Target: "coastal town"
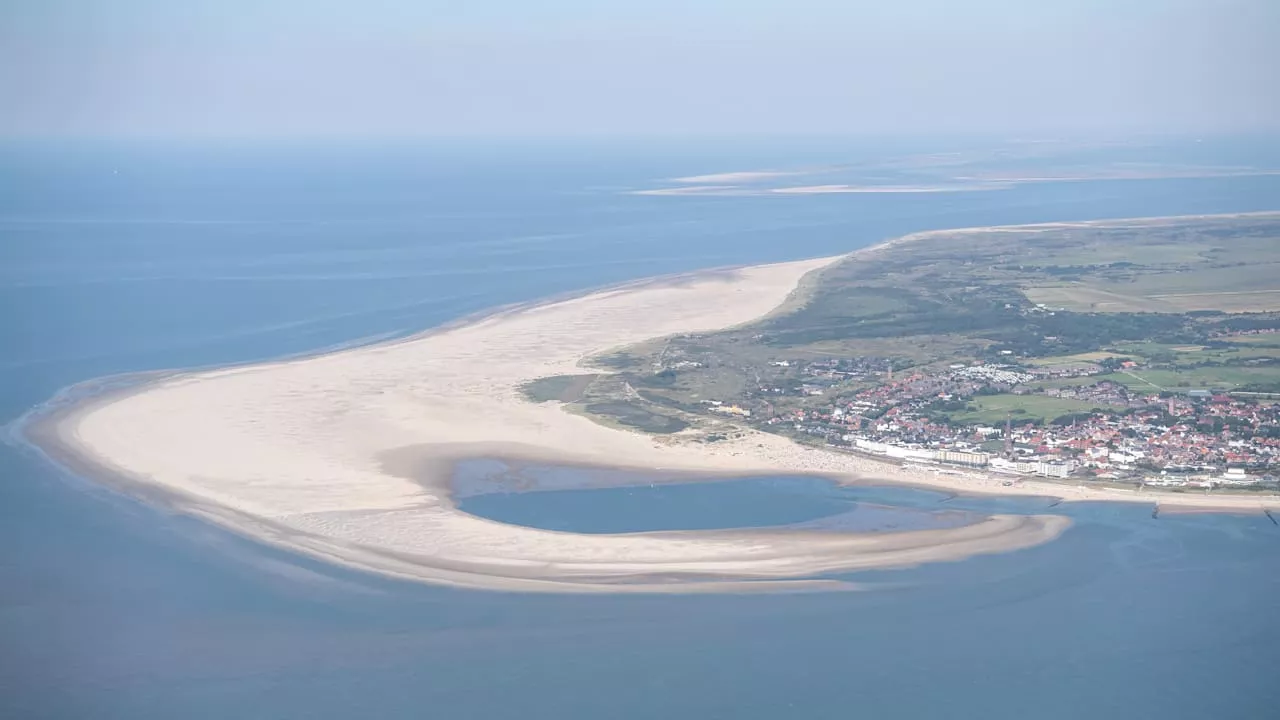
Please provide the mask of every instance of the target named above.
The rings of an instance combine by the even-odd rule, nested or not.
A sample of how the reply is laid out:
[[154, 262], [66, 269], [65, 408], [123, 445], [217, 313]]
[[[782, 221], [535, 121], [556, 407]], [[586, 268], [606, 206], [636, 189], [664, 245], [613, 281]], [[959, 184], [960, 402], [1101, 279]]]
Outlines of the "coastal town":
[[979, 360], [918, 369], [896, 369], [894, 358], [854, 357], [804, 361], [772, 360], [758, 385], [733, 401], [709, 400], [702, 403], [711, 414], [732, 417], [762, 429], [845, 450], [911, 464], [962, 468], [1015, 478], [1025, 476], [1140, 484], [1148, 486], [1274, 490], [1280, 483], [1280, 394], [1233, 392], [1212, 388], [1161, 388], [1142, 380], [1147, 364], [1114, 358], [1044, 365]]

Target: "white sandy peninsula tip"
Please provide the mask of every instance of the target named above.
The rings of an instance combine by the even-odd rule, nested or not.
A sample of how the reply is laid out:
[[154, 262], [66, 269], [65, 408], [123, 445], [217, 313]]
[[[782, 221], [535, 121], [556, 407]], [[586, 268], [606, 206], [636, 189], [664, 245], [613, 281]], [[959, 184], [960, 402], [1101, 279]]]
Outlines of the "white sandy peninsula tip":
[[779, 306], [805, 274], [832, 262], [830, 258], [714, 272], [646, 283], [505, 312], [412, 339], [303, 359], [178, 375], [52, 415], [36, 441], [80, 469], [166, 494], [179, 508], [260, 538], [332, 560], [399, 576], [478, 588], [593, 592], [731, 590], [830, 583], [805, 579], [821, 573], [917, 564], [1032, 546], [1055, 538], [1070, 522], [1059, 516], [999, 516], [955, 529], [865, 535], [784, 530], [661, 532], [618, 535], [581, 535], [515, 527], [459, 512], [448, 495], [449, 460], [496, 450], [567, 462], [649, 469], [822, 472], [854, 477], [931, 482], [861, 458], [801, 448], [782, 438], [761, 433], [719, 444], [660, 444], [649, 436], [607, 428], [553, 405], [527, 402], [519, 388], [538, 377], [580, 372], [583, 360], [615, 348], [675, 333], [713, 330], [750, 321]]

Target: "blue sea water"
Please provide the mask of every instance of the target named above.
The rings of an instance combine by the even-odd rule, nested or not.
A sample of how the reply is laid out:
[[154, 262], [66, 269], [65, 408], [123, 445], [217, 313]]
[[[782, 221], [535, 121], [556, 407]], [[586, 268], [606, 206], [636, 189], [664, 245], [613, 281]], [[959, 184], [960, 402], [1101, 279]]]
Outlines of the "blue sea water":
[[825, 478], [804, 476], [766, 476], [722, 479], [686, 478], [682, 481], [659, 474], [612, 472], [615, 477], [598, 478], [595, 469], [559, 466], [528, 466], [518, 469], [518, 487], [511, 486], [512, 469], [501, 464], [493, 470], [465, 468], [494, 461], [463, 462], [454, 477], [454, 497], [463, 512], [505, 523], [555, 531], [595, 534], [613, 534], [634, 532], [784, 527], [814, 531], [887, 532], [957, 527], [980, 521], [985, 516], [939, 504], [916, 508], [878, 503], [868, 498], [880, 490], [841, 486]]
[[[1061, 540], [1029, 550], [913, 569], [859, 574], [866, 592], [746, 596], [589, 597], [484, 593], [395, 582], [298, 558], [116, 496], [54, 470], [27, 447], [0, 445], [0, 718], [319, 718], [323, 717], [590, 718], [1280, 718], [1280, 529], [1264, 517], [1165, 516], [1153, 521], [1147, 508], [1102, 504], [1054, 508], [1076, 520]], [[637, 141], [381, 148], [112, 146], [10, 147], [0, 150], [0, 422], [11, 422], [67, 385], [108, 374], [250, 361], [412, 332], [494, 306], [662, 273], [833, 254], [916, 230], [974, 225], [1280, 209], [1280, 177], [1046, 183], [976, 193], [717, 198], [647, 197], [621, 194], [665, 178], [699, 173], [844, 161], [923, 149], [837, 141], [688, 143]], [[1039, 499], [951, 499], [921, 490], [864, 489], [863, 502], [917, 509], [943, 507], [978, 512], [1041, 512]], [[1175, 147], [1168, 155], [1224, 164], [1275, 153], [1275, 145], [1225, 143]]]

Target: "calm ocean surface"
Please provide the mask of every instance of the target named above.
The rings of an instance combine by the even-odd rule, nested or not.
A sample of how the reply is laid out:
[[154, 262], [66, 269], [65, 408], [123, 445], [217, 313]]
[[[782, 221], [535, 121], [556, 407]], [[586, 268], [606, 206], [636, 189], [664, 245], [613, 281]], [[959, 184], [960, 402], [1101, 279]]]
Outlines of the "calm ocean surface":
[[[479, 593], [393, 582], [290, 556], [101, 491], [54, 471], [28, 448], [0, 444], [0, 718], [910, 718], [1280, 718], [1280, 529], [1264, 517], [1166, 516], [1153, 522], [1147, 508], [1100, 504], [1068, 508], [1076, 525], [1059, 541], [1031, 550], [909, 570], [859, 574], [869, 592], [721, 597], [563, 597]], [[1280, 177], [1050, 183], [990, 192], [761, 198], [663, 198], [619, 194], [670, 176], [863, 159], [937, 147], [743, 143], [715, 146], [660, 143], [358, 149], [96, 147], [0, 149], [0, 423], [11, 422], [67, 385], [113, 373], [251, 361], [413, 332], [484, 308], [661, 273], [834, 254], [915, 230], [991, 224], [1280, 209]], [[1275, 144], [1207, 143], [1168, 150], [1170, 159], [1225, 164], [1280, 158]], [[831, 498], [814, 495], [771, 515], [752, 514], [741, 499], [732, 517], [759, 523], [827, 516]], [[860, 502], [935, 511], [945, 495], [904, 489], [862, 489]], [[949, 511], [1037, 512], [1043, 500], [948, 500]], [[690, 515], [674, 519], [647, 498], [653, 522], [708, 524], [714, 500], [692, 494]], [[557, 522], [584, 523], [608, 498], [554, 510]]]
[[565, 532], [609, 534], [635, 532], [777, 527], [781, 526], [822, 531], [883, 532], [957, 527], [979, 521], [985, 516], [953, 508], [948, 496], [913, 492], [903, 496], [909, 501], [886, 504], [876, 501], [887, 488], [843, 487], [823, 478], [799, 476], [762, 476], [726, 479], [686, 478], [684, 482], [670, 482], [671, 478], [613, 470], [603, 477], [596, 470], [559, 466], [523, 466], [517, 473], [519, 488], [501, 482], [512, 469], [492, 459], [460, 463], [454, 474], [453, 493], [460, 509], [471, 514], [511, 524]]

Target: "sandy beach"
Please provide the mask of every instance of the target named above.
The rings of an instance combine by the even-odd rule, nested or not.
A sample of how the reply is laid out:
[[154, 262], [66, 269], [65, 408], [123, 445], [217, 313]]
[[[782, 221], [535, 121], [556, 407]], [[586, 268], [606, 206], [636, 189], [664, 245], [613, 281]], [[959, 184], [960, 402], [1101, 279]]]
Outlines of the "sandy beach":
[[845, 482], [909, 483], [968, 493], [1041, 495], [1071, 500], [1119, 500], [1234, 511], [1256, 511], [1276, 498], [1118, 491], [1024, 480], [1011, 487], [992, 480], [905, 469], [860, 456], [799, 446], [779, 436], [757, 433], [714, 445], [666, 440], [605, 427], [551, 403], [529, 403], [519, 390], [529, 379], [578, 372], [592, 356], [656, 337], [735, 326], [767, 314], [787, 298], [804, 276], [833, 262], [834, 257], [668, 278], [505, 311], [409, 339], [300, 359], [177, 374], [61, 408], [36, 419], [25, 433], [31, 440], [72, 469], [259, 539], [342, 564], [406, 578], [495, 590], [603, 592], [692, 592], [841, 586], [834, 581], [806, 580], [817, 574], [953, 560], [1033, 546], [1056, 538], [1071, 522], [1062, 516], [993, 516], [981, 523], [953, 529], [863, 535], [775, 530], [657, 532], [620, 535], [578, 535], [506, 525], [459, 512], [448, 495], [450, 467], [459, 458], [504, 455], [538, 460], [652, 470], [821, 473]]

